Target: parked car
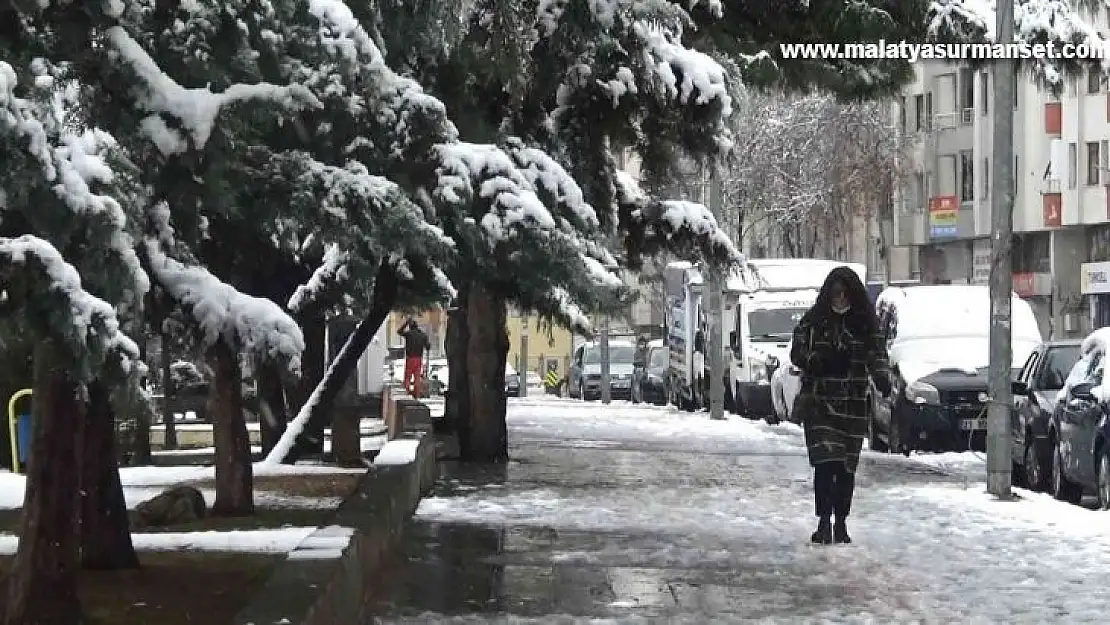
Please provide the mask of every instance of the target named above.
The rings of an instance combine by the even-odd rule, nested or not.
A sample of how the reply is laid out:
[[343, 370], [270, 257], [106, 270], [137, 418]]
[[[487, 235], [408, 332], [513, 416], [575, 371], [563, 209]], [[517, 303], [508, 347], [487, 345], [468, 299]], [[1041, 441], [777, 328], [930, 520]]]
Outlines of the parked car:
[[770, 383], [774, 413], [780, 420], [793, 421], [792, 409], [801, 386], [801, 371], [788, 361], [779, 366], [772, 375]]
[[[599, 400], [601, 395], [601, 356], [600, 343], [590, 342], [578, 346], [574, 351], [569, 372], [568, 392], [571, 397], [589, 400]], [[635, 347], [630, 341], [609, 340], [610, 398], [615, 399], [631, 400], [631, 380], [634, 368]]]
[[661, 338], [648, 342], [646, 364], [642, 367], [637, 367], [633, 377], [632, 388], [632, 401], [651, 403], [657, 405], [665, 405], [667, 398], [665, 380], [669, 366], [669, 351]]
[[1081, 341], [1077, 340], [1047, 342], [1038, 347], [1030, 356], [1013, 384], [1012, 437], [1012, 457], [1020, 483], [1033, 490], [1044, 491], [1049, 489], [1052, 461], [1052, 447], [1049, 440], [1050, 423], [1062, 389], [1069, 374], [1080, 358]]
[[[990, 298], [986, 285], [930, 285], [903, 287], [887, 287], [877, 301], [881, 332], [886, 340], [892, 375], [892, 394], [885, 399], [873, 389], [869, 439], [871, 450], [909, 454], [912, 450], [953, 451], [984, 449], [986, 436], [987, 372], [989, 362]], [[1012, 375], [1016, 376], [1033, 351], [1042, 341], [1038, 324], [1029, 304], [1015, 295], [1011, 297]]]
[[[506, 397], [520, 397], [520, 374], [507, 365], [506, 382]], [[536, 372], [532, 371], [527, 371], [525, 375], [526, 384], [528, 385], [528, 396], [534, 396], [542, 395], [544, 392], [542, 380]]]
[[449, 381], [449, 373], [448, 360], [445, 358], [430, 359], [427, 366], [427, 377], [428, 379], [427, 388], [430, 394], [434, 396], [440, 396], [444, 394], [448, 387]]
[[1108, 422], [1110, 393], [1103, 385], [1107, 349], [1110, 344], [1110, 328], [1102, 328], [1089, 335], [1081, 345], [1082, 356], [1069, 373], [1054, 409], [1049, 429], [1052, 462], [1050, 490], [1056, 499], [1078, 504], [1085, 493], [1097, 494], [1099, 509], [1110, 510], [1110, 451], [1105, 444], [1110, 435], [1110, 426]]

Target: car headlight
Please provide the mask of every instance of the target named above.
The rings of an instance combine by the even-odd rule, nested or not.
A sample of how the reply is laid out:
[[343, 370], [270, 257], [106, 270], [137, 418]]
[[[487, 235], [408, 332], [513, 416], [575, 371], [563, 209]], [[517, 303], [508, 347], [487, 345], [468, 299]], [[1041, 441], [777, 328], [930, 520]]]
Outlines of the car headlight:
[[937, 389], [931, 385], [920, 381], [916, 381], [907, 385], [904, 392], [906, 398], [910, 401], [916, 404], [940, 404], [939, 394]]

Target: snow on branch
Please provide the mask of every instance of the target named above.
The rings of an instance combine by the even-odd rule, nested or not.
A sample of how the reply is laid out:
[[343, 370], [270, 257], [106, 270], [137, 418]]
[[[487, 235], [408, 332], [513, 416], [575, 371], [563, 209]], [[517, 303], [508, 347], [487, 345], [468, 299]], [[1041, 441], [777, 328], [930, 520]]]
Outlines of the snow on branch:
[[154, 279], [173, 299], [181, 304], [199, 326], [204, 344], [210, 346], [223, 337], [238, 349], [247, 351], [258, 357], [287, 362], [291, 371], [298, 371], [305, 344], [301, 329], [280, 307], [269, 300], [244, 294], [219, 279], [203, 268], [186, 266], [166, 255], [155, 239], [146, 239], [145, 247]]
[[[46, 182], [68, 210], [76, 216], [91, 217], [107, 230], [105, 243], [128, 275], [129, 289], [137, 299], [149, 290], [149, 281], [134, 250], [134, 241], [126, 229], [127, 221], [125, 213], [114, 197], [93, 192], [92, 184], [111, 184], [116, 176], [107, 162], [106, 155], [117, 148], [116, 140], [103, 130], [91, 129], [78, 132], [66, 128], [57, 111], [46, 112], [33, 101], [16, 96], [17, 76], [10, 65], [0, 60], [0, 136], [12, 135], [26, 147], [26, 153], [36, 161]], [[33, 66], [39, 76], [49, 78], [47, 63], [37, 61]]]
[[266, 83], [230, 85], [224, 92], [216, 93], [207, 88], [186, 89], [169, 77], [133, 37], [119, 25], [108, 29], [107, 35], [119, 62], [133, 70], [141, 82], [139, 89], [145, 92], [138, 105], [156, 116], [142, 122], [142, 128], [159, 149], [168, 155], [185, 150], [186, 145], [175, 131], [171, 130], [158, 115], [167, 114], [176, 119], [189, 134], [196, 148], [202, 148], [212, 133], [216, 120], [224, 108], [247, 101], [270, 101], [287, 110], [296, 111], [308, 108], [319, 108], [323, 105], [310, 90], [299, 84], [282, 86]]
[[319, 294], [343, 282], [348, 276], [347, 265], [348, 255], [340, 251], [338, 245], [331, 243], [326, 246], [321, 264], [315, 270], [307, 282], [297, 288], [289, 300], [287, 306], [292, 312], [299, 312], [303, 307], [317, 298]]
[[727, 117], [731, 112], [731, 98], [724, 68], [707, 54], [684, 47], [680, 41], [680, 34], [642, 22], [637, 22], [633, 27], [636, 34], [644, 43], [644, 61], [646, 66], [654, 70], [654, 83], [668, 95], [685, 105], [692, 102], [701, 105], [716, 101], [720, 103], [722, 117]]
[[[85, 373], [96, 371], [100, 363], [113, 355], [121, 359], [124, 370], [130, 370], [131, 364], [139, 359], [139, 349], [136, 343], [122, 331], [114, 309], [110, 304], [84, 291], [79, 273], [48, 241], [29, 235], [24, 235], [17, 238], [0, 238], [0, 275], [3, 290], [0, 295], [6, 304], [16, 296], [19, 304], [29, 309], [27, 313], [37, 321], [44, 321], [52, 326], [49, 330], [67, 343], [78, 357], [92, 357], [91, 361], [84, 361], [88, 366]], [[13, 293], [12, 289], [18, 283], [26, 286], [25, 293]], [[31, 272], [24, 275], [26, 282], [14, 273], [19, 269]]]
[[559, 286], [550, 290], [549, 297], [552, 307], [552, 315], [573, 331], [583, 335], [589, 336], [593, 334], [593, 327], [588, 316], [583, 311], [573, 300], [568, 292]]
[[[1014, 40], [1019, 43], [1038, 44], [1055, 43], [1058, 51], [1064, 43], [1085, 44], [1089, 47], [1093, 58], [1098, 58], [1103, 72], [1110, 71], [1110, 44], [1104, 35], [1075, 8], [1075, 3], [1068, 0], [1016, 0], [1014, 4]], [[929, 6], [928, 29], [929, 39], [946, 42], [994, 42], [996, 38], [996, 0], [933, 0]], [[1035, 77], [1056, 90], [1062, 86], [1066, 75], [1082, 67], [1076, 60], [1056, 58], [1037, 58], [1027, 65]]]
[[721, 264], [741, 263], [745, 258], [726, 233], [719, 227], [716, 219], [706, 207], [694, 202], [675, 200], [654, 201], [649, 198], [639, 187], [638, 183], [629, 175], [617, 175], [616, 180], [618, 202], [633, 205], [632, 216], [632, 229], [642, 231], [649, 247], [668, 248], [681, 255], [693, 255]]
[[567, 213], [574, 218], [575, 224], [589, 229], [599, 228], [599, 220], [593, 207], [585, 201], [584, 195], [578, 184], [561, 165], [542, 150], [526, 146], [520, 138], [512, 137], [506, 142], [506, 149], [520, 171], [534, 189], [550, 198], [548, 203], [564, 208]]

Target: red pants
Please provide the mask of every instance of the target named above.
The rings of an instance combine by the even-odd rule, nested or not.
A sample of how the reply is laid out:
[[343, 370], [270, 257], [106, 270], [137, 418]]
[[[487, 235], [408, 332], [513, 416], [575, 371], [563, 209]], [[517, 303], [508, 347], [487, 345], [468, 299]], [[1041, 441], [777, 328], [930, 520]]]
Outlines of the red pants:
[[422, 369], [422, 356], [407, 356], [405, 360], [405, 365], [402, 385], [411, 395], [415, 396], [417, 383], [421, 375]]

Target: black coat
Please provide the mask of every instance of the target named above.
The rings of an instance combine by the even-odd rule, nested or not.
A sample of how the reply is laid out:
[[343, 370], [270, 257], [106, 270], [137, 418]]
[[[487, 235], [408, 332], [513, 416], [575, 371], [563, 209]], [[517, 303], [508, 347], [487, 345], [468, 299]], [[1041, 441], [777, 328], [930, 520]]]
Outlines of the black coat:
[[802, 371], [802, 385], [794, 409], [803, 421], [810, 463], [815, 466], [827, 462], [843, 462], [850, 473], [857, 468], [863, 438], [867, 435], [870, 413], [870, 378], [882, 379], [875, 384], [883, 388], [889, 379], [888, 365], [884, 343], [880, 334], [852, 315], [817, 314], [812, 308], [799, 323], [793, 334], [791, 362]]

